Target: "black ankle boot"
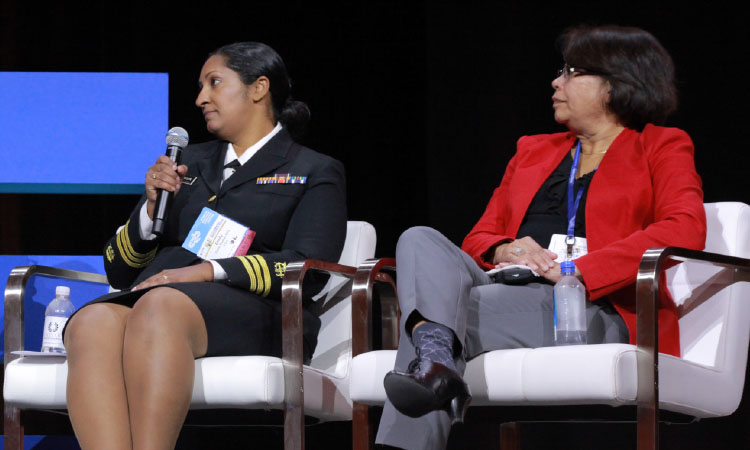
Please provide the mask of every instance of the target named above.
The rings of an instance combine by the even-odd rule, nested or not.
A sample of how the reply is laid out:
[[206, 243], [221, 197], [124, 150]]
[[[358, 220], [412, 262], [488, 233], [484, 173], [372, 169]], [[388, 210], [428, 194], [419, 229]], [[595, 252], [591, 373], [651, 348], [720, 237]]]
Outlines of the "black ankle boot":
[[468, 387], [458, 372], [439, 363], [418, 357], [410, 363], [407, 372], [391, 371], [385, 376], [384, 385], [388, 398], [397, 410], [410, 417], [418, 417], [436, 410], [446, 410], [450, 416], [452, 424], [463, 422], [465, 413], [471, 401], [471, 397]]

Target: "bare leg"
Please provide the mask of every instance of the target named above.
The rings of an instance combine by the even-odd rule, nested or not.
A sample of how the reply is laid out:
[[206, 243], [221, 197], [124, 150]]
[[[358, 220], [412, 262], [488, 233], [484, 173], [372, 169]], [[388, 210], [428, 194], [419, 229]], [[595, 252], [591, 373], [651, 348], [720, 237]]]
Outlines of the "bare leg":
[[194, 379], [194, 359], [205, 355], [207, 348], [207, 334], [204, 320], [197, 306], [183, 293], [171, 288], [154, 288], [139, 299], [128, 318], [123, 349], [123, 364], [130, 415], [133, 445], [134, 450], [173, 449], [190, 404]]
[[82, 449], [109, 450], [132, 449], [128, 407], [122, 364], [123, 342], [126, 321], [131, 310], [124, 306], [106, 303], [89, 305], [77, 313], [71, 320], [66, 330], [65, 343], [68, 356], [67, 403], [71, 421]]

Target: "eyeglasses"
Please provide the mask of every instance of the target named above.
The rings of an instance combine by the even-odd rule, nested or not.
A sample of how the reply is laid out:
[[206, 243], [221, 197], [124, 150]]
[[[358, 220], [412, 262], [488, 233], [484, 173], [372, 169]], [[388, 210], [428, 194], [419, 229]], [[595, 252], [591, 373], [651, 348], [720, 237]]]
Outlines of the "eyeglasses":
[[580, 68], [572, 67], [566, 63], [562, 68], [557, 71], [557, 77], [563, 76], [565, 80], [569, 80], [578, 76], [591, 75], [597, 75], [599, 76], [608, 74], [597, 71]]

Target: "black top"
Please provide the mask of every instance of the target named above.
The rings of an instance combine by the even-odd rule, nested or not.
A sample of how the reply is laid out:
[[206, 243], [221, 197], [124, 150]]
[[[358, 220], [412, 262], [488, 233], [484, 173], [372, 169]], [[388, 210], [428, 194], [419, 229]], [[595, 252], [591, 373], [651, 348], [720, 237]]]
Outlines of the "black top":
[[[567, 234], [567, 202], [568, 180], [573, 161], [569, 151], [560, 164], [543, 184], [532, 200], [517, 234], [517, 238], [531, 236], [542, 248], [548, 248], [552, 234]], [[585, 218], [585, 208], [589, 185], [596, 171], [592, 171], [575, 180], [574, 185], [574, 191], [576, 195], [581, 188], [585, 189], [580, 201], [575, 220], [575, 237], [586, 237]]]

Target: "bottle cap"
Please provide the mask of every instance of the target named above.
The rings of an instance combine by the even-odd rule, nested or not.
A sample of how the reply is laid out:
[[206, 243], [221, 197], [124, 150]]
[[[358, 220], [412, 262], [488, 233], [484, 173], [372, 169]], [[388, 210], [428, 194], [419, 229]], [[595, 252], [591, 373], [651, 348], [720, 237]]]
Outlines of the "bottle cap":
[[572, 261], [563, 261], [561, 264], [561, 271], [562, 275], [573, 275], [575, 272], [575, 263]]
[[57, 296], [69, 296], [70, 294], [70, 288], [66, 286], [57, 286], [55, 290], [56, 297]]

